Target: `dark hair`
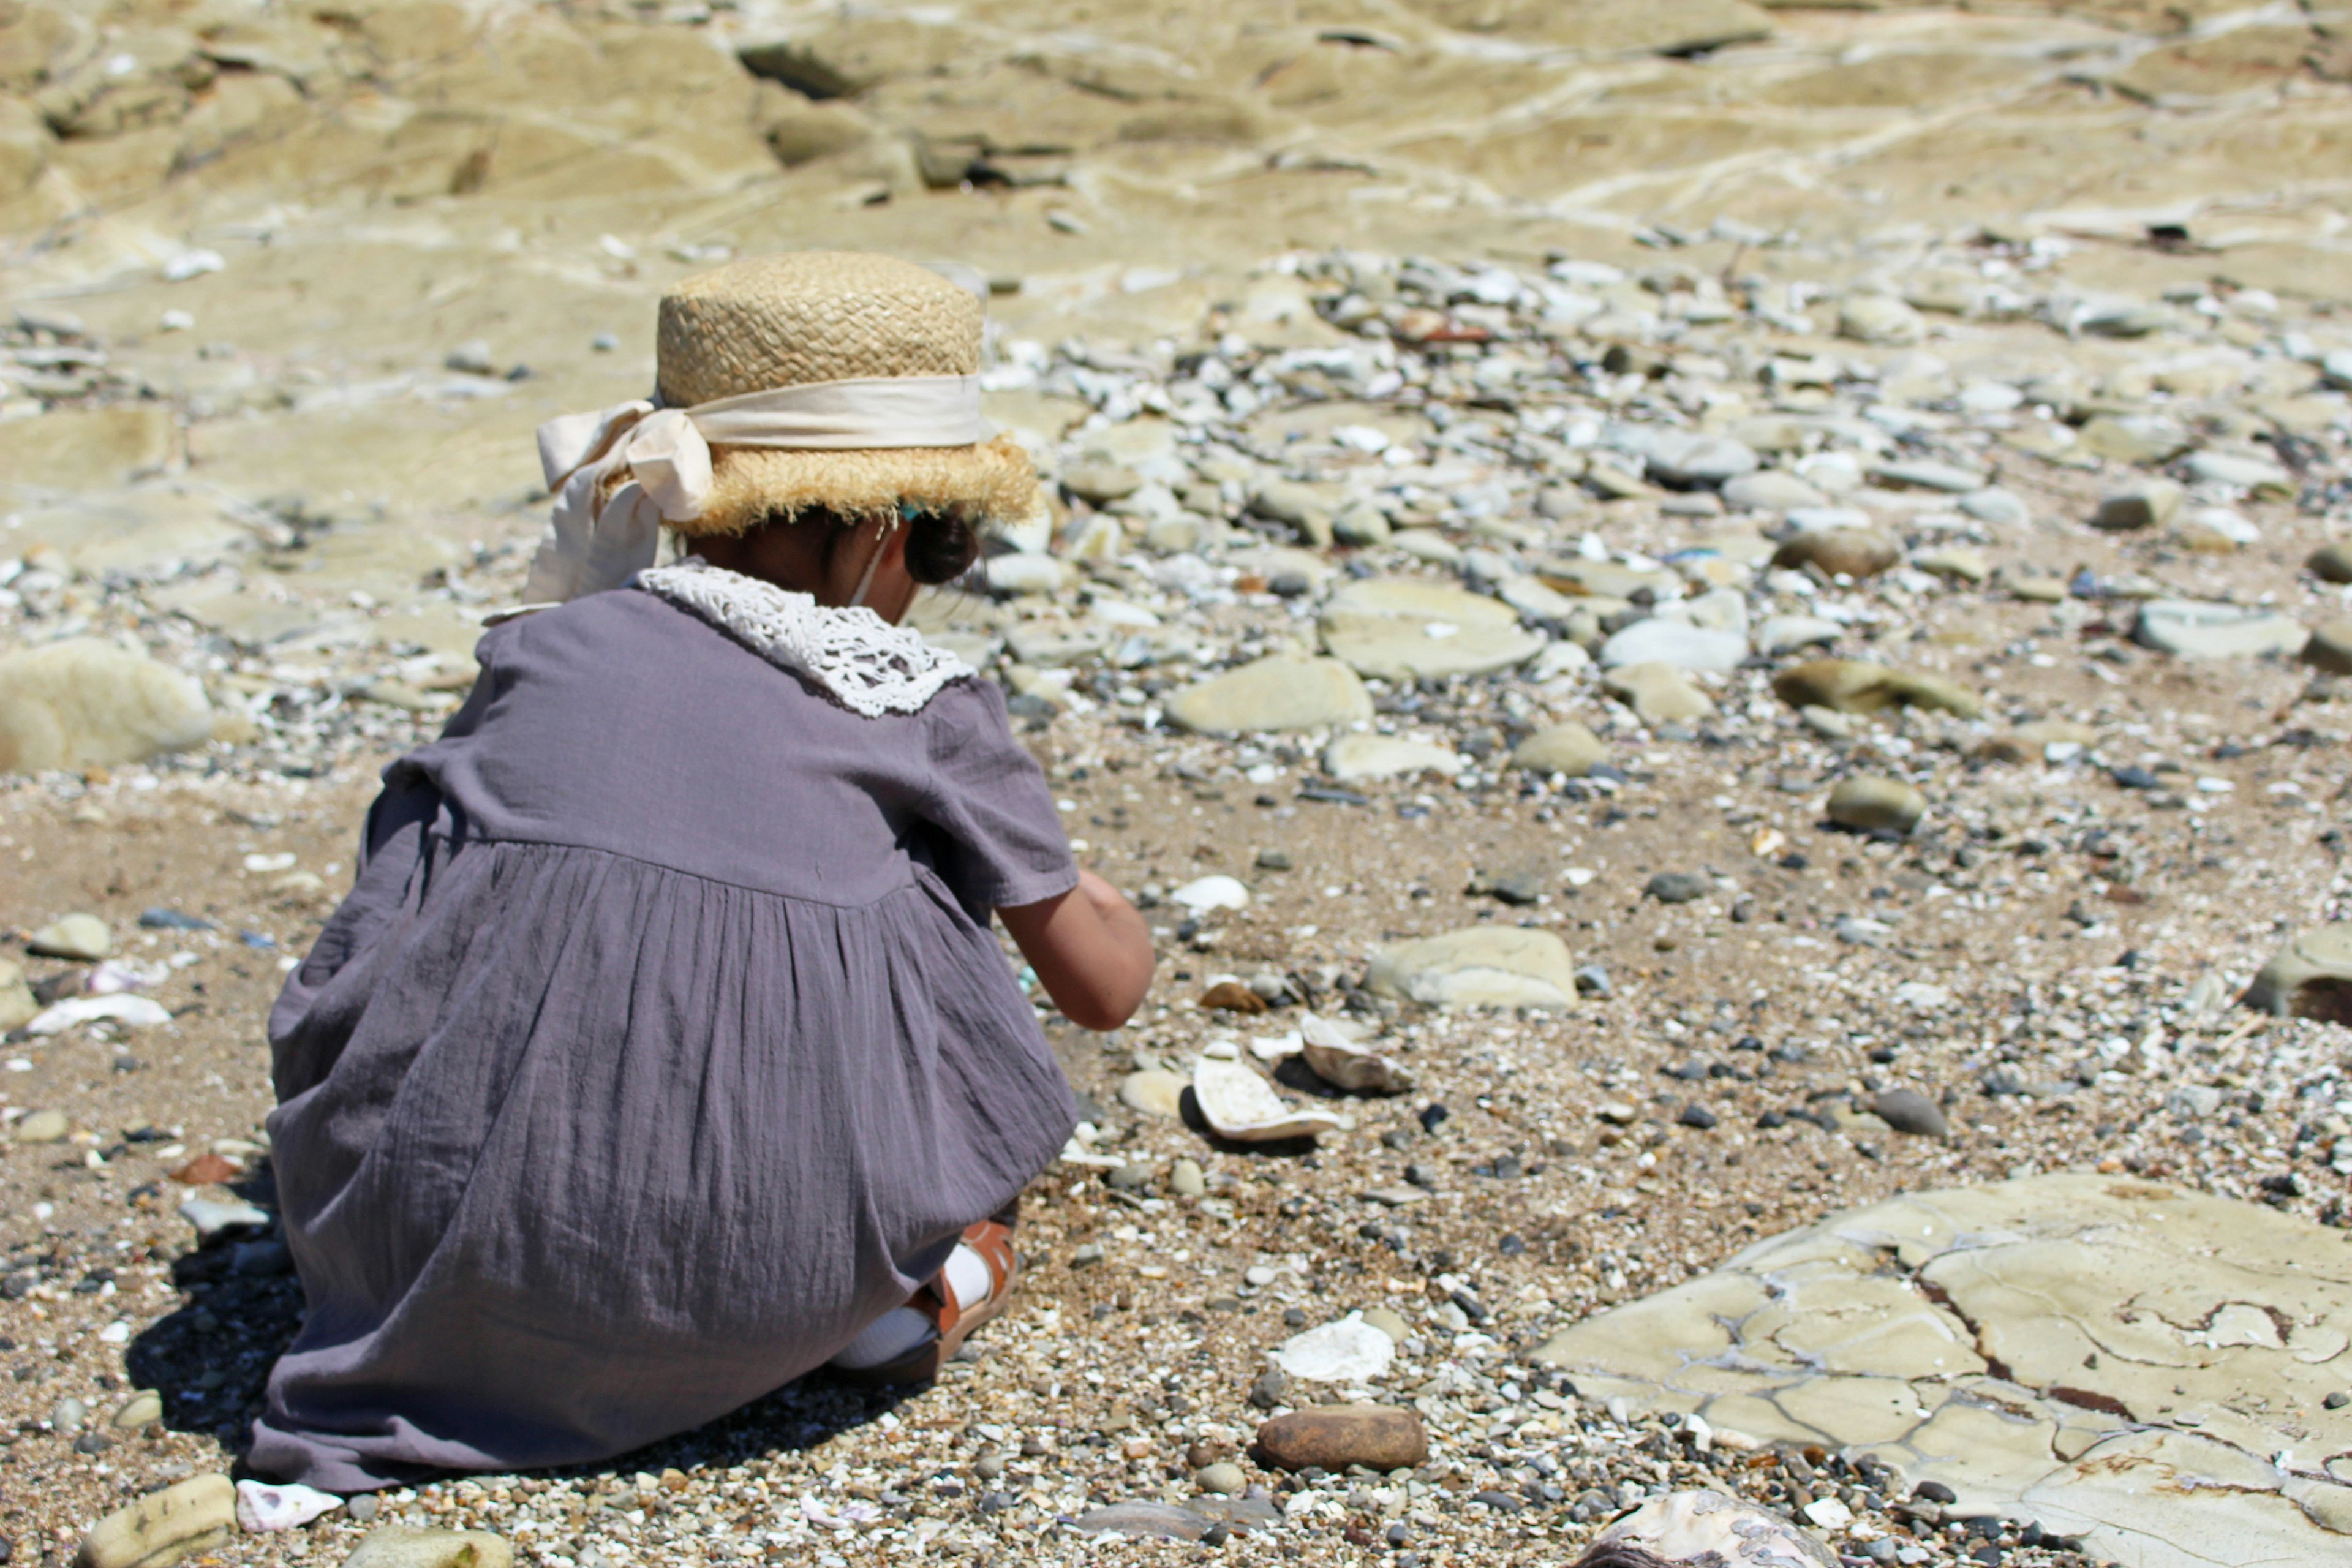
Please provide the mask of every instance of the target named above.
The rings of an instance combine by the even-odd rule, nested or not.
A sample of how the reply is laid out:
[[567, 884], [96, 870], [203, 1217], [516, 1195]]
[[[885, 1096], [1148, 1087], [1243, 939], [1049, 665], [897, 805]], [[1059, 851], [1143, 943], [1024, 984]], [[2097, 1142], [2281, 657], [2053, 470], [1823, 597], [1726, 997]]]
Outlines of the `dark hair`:
[[908, 574], [918, 583], [936, 586], [957, 581], [971, 569], [980, 552], [980, 539], [969, 521], [958, 511], [919, 512], [908, 521], [905, 561]]

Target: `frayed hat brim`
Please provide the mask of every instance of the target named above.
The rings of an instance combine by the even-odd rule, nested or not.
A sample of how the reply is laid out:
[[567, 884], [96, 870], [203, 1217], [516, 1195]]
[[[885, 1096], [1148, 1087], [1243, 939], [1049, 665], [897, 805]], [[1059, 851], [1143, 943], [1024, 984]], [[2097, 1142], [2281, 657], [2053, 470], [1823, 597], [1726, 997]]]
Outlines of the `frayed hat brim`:
[[1035, 467], [1028, 453], [1008, 435], [972, 446], [819, 451], [735, 447], [712, 449], [713, 486], [699, 517], [668, 525], [686, 538], [740, 535], [770, 521], [789, 521], [804, 511], [819, 509], [852, 518], [891, 512], [905, 505], [923, 510], [961, 510], [981, 527], [999, 529], [1027, 520], [1041, 503]]

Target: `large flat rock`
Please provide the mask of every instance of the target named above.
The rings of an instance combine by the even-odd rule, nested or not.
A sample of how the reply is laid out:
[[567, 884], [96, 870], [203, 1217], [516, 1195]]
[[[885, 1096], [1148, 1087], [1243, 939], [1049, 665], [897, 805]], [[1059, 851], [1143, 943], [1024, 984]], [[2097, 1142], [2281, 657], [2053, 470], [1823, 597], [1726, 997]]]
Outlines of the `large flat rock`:
[[1542, 649], [1546, 639], [1517, 626], [1517, 612], [1501, 602], [1449, 586], [1411, 578], [1384, 578], [1351, 584], [1330, 598], [1321, 622], [1327, 650], [1363, 676], [1395, 680], [1483, 673], [1520, 664]]
[[1585, 1396], [1688, 1413], [1747, 1436], [1868, 1452], [1895, 1466], [1909, 1482], [1938, 1480], [1958, 1493], [1960, 1510], [2029, 1518], [2137, 1568], [2222, 1568], [2343, 1561], [2352, 1554], [2352, 1412], [2323, 1403], [2352, 1377], [2352, 1245], [2344, 1233], [2264, 1207], [2137, 1180], [2071, 1173], [1920, 1194], [1841, 1214], [1745, 1250], [1715, 1272], [1564, 1330], [1537, 1352], [1538, 1360], [1570, 1370]]

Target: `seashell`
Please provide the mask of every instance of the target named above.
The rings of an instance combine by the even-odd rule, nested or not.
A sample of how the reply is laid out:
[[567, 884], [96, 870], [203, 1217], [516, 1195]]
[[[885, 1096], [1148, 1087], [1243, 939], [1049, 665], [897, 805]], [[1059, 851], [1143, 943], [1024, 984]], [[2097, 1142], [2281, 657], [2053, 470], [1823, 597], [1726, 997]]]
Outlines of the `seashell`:
[[1264, 1142], [1319, 1135], [1345, 1125], [1340, 1119], [1324, 1111], [1291, 1110], [1255, 1070], [1239, 1060], [1237, 1048], [1228, 1042], [1207, 1047], [1194, 1072], [1193, 1092], [1204, 1121], [1220, 1137], [1237, 1142]]
[[1596, 1537], [1590, 1555], [1601, 1560], [1605, 1547], [1636, 1546], [1669, 1563], [1720, 1563], [1726, 1568], [1836, 1568], [1838, 1559], [1816, 1540], [1784, 1519], [1722, 1493], [1708, 1489], [1693, 1489], [1655, 1498]]
[[1414, 1086], [1411, 1073], [1381, 1054], [1359, 1045], [1339, 1026], [1311, 1013], [1304, 1013], [1300, 1020], [1300, 1035], [1308, 1066], [1321, 1078], [1339, 1088], [1354, 1092], [1386, 1095], [1405, 1092]]

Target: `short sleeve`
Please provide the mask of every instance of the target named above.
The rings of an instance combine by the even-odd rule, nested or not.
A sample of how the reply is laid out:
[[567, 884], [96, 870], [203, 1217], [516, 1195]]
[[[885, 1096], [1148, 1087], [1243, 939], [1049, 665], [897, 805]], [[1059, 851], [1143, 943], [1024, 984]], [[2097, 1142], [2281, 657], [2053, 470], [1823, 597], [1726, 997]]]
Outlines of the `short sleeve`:
[[1002, 691], [992, 681], [973, 678], [950, 682], [925, 708], [931, 776], [922, 812], [937, 833], [933, 866], [965, 909], [984, 921], [990, 910], [1024, 906], [1058, 896], [1075, 887], [1078, 873], [1044, 772], [1013, 736]]

